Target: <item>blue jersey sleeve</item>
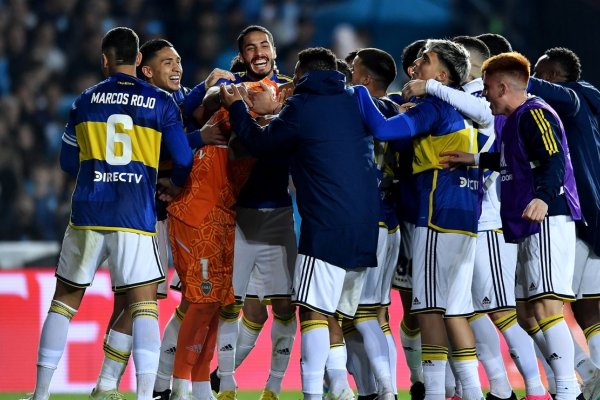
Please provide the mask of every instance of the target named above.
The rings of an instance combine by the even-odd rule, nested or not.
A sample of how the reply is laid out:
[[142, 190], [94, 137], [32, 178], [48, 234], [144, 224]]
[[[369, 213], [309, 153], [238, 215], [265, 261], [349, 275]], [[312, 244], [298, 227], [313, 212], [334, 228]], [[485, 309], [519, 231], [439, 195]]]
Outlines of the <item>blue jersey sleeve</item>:
[[204, 81], [194, 87], [186, 96], [182, 104], [181, 109], [184, 115], [188, 118], [192, 115], [195, 110], [201, 105], [204, 98], [206, 94], [207, 89]]
[[239, 100], [233, 103], [229, 110], [232, 129], [239, 136], [250, 153], [258, 157], [265, 154], [280, 153], [295, 145], [294, 137], [299, 130], [300, 119], [299, 118], [300, 113], [293, 98], [289, 98], [278, 116], [272, 120], [266, 127], [261, 127], [250, 115], [244, 102]]
[[192, 163], [192, 152], [182, 125], [181, 116], [178, 108], [174, 100], [170, 96], [166, 102], [163, 117], [162, 129], [163, 139], [163, 144], [166, 145], [173, 162], [173, 167], [171, 179], [176, 186], [183, 186], [191, 169]]
[[66, 125], [63, 133], [62, 140], [72, 146], [78, 147], [78, 143], [77, 143], [75, 127], [77, 123], [76, 118], [78, 108], [78, 104], [80, 100], [79, 96], [72, 105], [69, 115], [69, 119]]
[[403, 113], [388, 119], [381, 113], [372, 100], [367, 90], [364, 86], [356, 86], [354, 88], [363, 120], [375, 138], [385, 141], [388, 140], [406, 140], [431, 131], [434, 123], [439, 118], [440, 110], [431, 102], [421, 102], [414, 107]]
[[545, 101], [559, 113], [564, 115], [573, 116], [578, 112], [580, 105], [578, 96], [572, 89], [540, 79], [531, 76], [528, 87], [528, 92], [542, 98]]

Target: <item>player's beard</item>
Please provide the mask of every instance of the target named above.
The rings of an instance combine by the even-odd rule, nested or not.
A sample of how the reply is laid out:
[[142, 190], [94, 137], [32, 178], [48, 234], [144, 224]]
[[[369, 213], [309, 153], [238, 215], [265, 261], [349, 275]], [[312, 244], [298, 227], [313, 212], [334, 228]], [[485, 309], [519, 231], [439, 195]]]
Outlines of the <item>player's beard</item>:
[[251, 76], [252, 79], [257, 81], [269, 76], [274, 71], [275, 65], [275, 60], [271, 60], [267, 61], [270, 63], [270, 68], [263, 70], [265, 71], [259, 72], [255, 72], [252, 68], [252, 60], [251, 62], [246, 64], [246, 69], [247, 73]]

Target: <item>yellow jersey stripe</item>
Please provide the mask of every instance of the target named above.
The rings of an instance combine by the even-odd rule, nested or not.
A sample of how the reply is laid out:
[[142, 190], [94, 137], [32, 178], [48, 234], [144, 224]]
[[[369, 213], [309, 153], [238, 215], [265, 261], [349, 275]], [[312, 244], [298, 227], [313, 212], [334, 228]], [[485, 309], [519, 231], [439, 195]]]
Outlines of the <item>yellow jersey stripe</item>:
[[[141, 162], [145, 165], [154, 168], [158, 168], [158, 162], [159, 158], [162, 133], [151, 128], [133, 125], [133, 129], [123, 129], [122, 125], [117, 124], [117, 133], [128, 135], [131, 141], [131, 162]], [[107, 128], [108, 124], [104, 122], [87, 121], [78, 124], [75, 128], [78, 143], [80, 147], [80, 161], [93, 159], [102, 160], [107, 160]], [[114, 141], [113, 145], [114, 147], [113, 151], [115, 156], [123, 156], [125, 151], [122, 141]]]
[[539, 116], [540, 120], [546, 127], [546, 133], [548, 137], [548, 139], [551, 143], [552, 147], [556, 153], [557, 151], [558, 153], [558, 149], [556, 141], [553, 134], [552, 129], [549, 122], [544, 115], [542, 110], [537, 108], [536, 112]]

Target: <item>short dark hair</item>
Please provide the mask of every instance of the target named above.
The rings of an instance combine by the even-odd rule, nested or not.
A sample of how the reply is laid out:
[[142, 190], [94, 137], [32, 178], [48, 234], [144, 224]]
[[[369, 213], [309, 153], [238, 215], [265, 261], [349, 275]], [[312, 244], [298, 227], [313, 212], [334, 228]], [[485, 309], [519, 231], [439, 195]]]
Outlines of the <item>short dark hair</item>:
[[401, 57], [402, 67], [404, 72], [407, 73], [408, 68], [412, 66], [424, 48], [427, 41], [428, 40], [422, 39], [413, 42], [408, 45], [403, 49]]
[[488, 48], [490, 52], [490, 56], [494, 56], [503, 53], [510, 52], [512, 51], [512, 47], [509, 41], [503, 36], [499, 34], [491, 33], [486, 33], [476, 36], [476, 38], [484, 42]]
[[346, 82], [349, 83], [352, 81], [352, 72], [350, 67], [346, 61], [341, 59], [336, 59], [336, 66], [338, 71], [344, 74], [346, 78]]
[[258, 25], [250, 25], [242, 30], [238, 36], [237, 41], [238, 49], [240, 53], [243, 51], [243, 45], [244, 39], [246, 35], [252, 32], [260, 32], [265, 33], [271, 45], [274, 47], [274, 41], [273, 36], [270, 31], [266, 28], [262, 26]]
[[331, 50], [321, 47], [303, 49], [298, 55], [298, 68], [304, 73], [319, 70], [331, 70], [335, 71], [337, 67], [336, 58], [335, 54]]
[[141, 67], [148, 65], [151, 60], [155, 57], [157, 52], [167, 47], [174, 48], [173, 44], [165, 39], [158, 38], [149, 40], [142, 45], [139, 50], [142, 55], [142, 60], [140, 64], [137, 69], [137, 74], [140, 79], [147, 79], [141, 71]]
[[132, 29], [125, 27], [117, 27], [108, 31], [102, 39], [101, 50], [114, 65], [134, 65], [139, 51], [139, 39], [137, 34]]
[[457, 36], [452, 39], [453, 42], [463, 45], [470, 53], [474, 51], [478, 53], [482, 58], [484, 60], [490, 57], [490, 51], [486, 44], [481, 40], [475, 37], [463, 35]]
[[246, 71], [246, 66], [242, 60], [236, 54], [236, 56], [232, 58], [230, 66], [230, 72], [235, 73], [247, 72]]
[[374, 48], [366, 48], [358, 50], [357, 55], [362, 62], [362, 65], [366, 67], [372, 74], [382, 82], [386, 89], [393, 82], [396, 77], [396, 65], [392, 56], [388, 53], [380, 49]]
[[358, 53], [359, 50], [361, 50], [362, 49], [357, 49], [352, 51], [344, 58], [344, 61], [349, 65], [351, 64], [356, 57]]
[[580, 79], [582, 69], [580, 60], [576, 53], [567, 48], [561, 47], [547, 49], [544, 53], [548, 58], [549, 61], [558, 63], [565, 73], [567, 81], [576, 81]]

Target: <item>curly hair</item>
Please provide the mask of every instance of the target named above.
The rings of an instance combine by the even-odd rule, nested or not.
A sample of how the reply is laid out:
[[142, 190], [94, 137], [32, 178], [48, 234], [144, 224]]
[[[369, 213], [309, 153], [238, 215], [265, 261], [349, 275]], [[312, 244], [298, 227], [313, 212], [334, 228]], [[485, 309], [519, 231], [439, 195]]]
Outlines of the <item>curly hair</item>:
[[580, 79], [582, 69], [580, 60], [576, 53], [567, 48], [561, 47], [547, 49], [543, 54], [547, 56], [549, 61], [558, 63], [565, 73], [568, 81], [576, 81]]

